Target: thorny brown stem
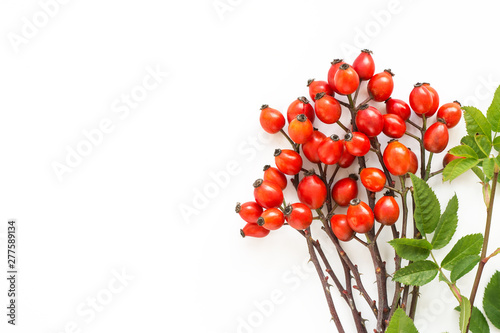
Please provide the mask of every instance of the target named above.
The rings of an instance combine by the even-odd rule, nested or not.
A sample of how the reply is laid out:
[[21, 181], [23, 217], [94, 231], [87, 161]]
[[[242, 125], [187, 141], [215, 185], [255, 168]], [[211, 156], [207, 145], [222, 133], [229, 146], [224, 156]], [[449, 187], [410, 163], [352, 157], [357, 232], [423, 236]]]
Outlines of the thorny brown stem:
[[492, 217], [494, 200], [497, 184], [499, 172], [498, 168], [496, 166], [492, 181], [490, 193], [490, 199], [487, 206], [487, 215], [484, 236], [483, 244], [480, 258], [482, 258], [478, 266], [477, 271], [469, 300], [472, 308], [474, 303], [479, 284], [481, 277], [486, 261], [484, 260], [486, 257], [490, 233]]
[[344, 329], [341, 323], [340, 319], [333, 302], [332, 296], [330, 292], [330, 287], [324, 274], [314, 249], [313, 241], [310, 232], [310, 227], [305, 232], [310, 258], [314, 265], [321, 282], [323, 289], [330, 311], [330, 313], [339, 333], [345, 333]]
[[374, 301], [369, 295], [364, 287], [357, 265], [353, 264], [349, 257], [340, 244], [339, 240], [337, 238], [333, 233], [328, 223], [327, 219], [322, 212], [317, 210], [323, 224], [323, 229], [326, 233], [332, 242], [335, 246], [339, 255], [342, 260], [347, 266], [350, 271], [351, 271], [353, 276], [356, 283], [355, 289], [359, 290], [359, 291], [370, 307], [377, 318], [378, 314], [378, 310]]
[[340, 292], [341, 297], [346, 301], [349, 306], [351, 310], [356, 327], [358, 332], [367, 332], [365, 324], [360, 312], [358, 311], [353, 297], [352, 290], [351, 276], [350, 271], [345, 262], [342, 262], [344, 268], [344, 272], [346, 280], [346, 288], [344, 289], [341, 284], [334, 272], [325, 254], [322, 249], [318, 240], [317, 239], [314, 245], [316, 250], [320, 256], [325, 266], [327, 272], [331, 277]]
[[[375, 271], [378, 295], [378, 306], [377, 323], [375, 332], [380, 333], [385, 331], [387, 317], [389, 313], [387, 293], [387, 274], [385, 265], [386, 263], [382, 260], [376, 240], [374, 242], [375, 234], [373, 227], [366, 235], [368, 242], [368, 248], [371, 255]], [[375, 193], [367, 190], [368, 202], [369, 206], [373, 211], [375, 204]], [[349, 111], [350, 110], [352, 119], [355, 119], [357, 109], [353, 102], [351, 97], [348, 95], [350, 103]], [[366, 163], [364, 155], [363, 157], [358, 157], [358, 161], [361, 169], [366, 168]], [[353, 131], [357, 130], [355, 123], [353, 125]], [[371, 98], [360, 104], [361, 105], [367, 103]]]

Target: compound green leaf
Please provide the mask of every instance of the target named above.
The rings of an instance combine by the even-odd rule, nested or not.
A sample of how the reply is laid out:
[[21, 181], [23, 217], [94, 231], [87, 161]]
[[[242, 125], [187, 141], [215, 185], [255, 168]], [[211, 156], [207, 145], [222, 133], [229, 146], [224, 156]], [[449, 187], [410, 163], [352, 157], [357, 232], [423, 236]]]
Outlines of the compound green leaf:
[[407, 266], [396, 271], [393, 276], [393, 280], [408, 285], [421, 286], [426, 284], [430, 282], [435, 278], [438, 273], [438, 266], [434, 262], [427, 260], [423, 261], [419, 261], [411, 263]]
[[500, 272], [496, 271], [489, 282], [485, 290], [483, 301], [483, 308], [486, 315], [490, 321], [495, 327], [500, 329]]
[[493, 146], [496, 151], [500, 152], [500, 136], [498, 136], [493, 139]]
[[487, 119], [490, 124], [493, 131], [498, 132], [500, 131], [500, 85], [496, 90], [494, 94], [494, 96], [492, 102], [487, 111]]
[[441, 266], [445, 269], [451, 271], [457, 263], [461, 261], [465, 257], [473, 255], [477, 255], [481, 250], [483, 242], [483, 235], [478, 233], [464, 236], [460, 239], [442, 261]]
[[487, 119], [482, 112], [478, 109], [474, 107], [470, 106], [465, 106], [461, 108], [464, 110], [464, 117], [466, 124], [467, 133], [471, 136], [478, 134], [486, 136], [491, 142], [491, 126]]
[[403, 309], [398, 308], [394, 313], [391, 319], [387, 328], [386, 333], [419, 333], [415, 326], [411, 318], [408, 317]]
[[455, 282], [463, 276], [469, 272], [478, 264], [480, 260], [480, 256], [478, 255], [470, 255], [472, 256], [467, 256], [463, 258], [458, 262], [456, 264], [451, 271], [450, 278], [452, 282]]
[[470, 136], [469, 135], [462, 137], [461, 142], [460, 140], [461, 143], [470, 147], [475, 151], [478, 156], [478, 158], [482, 158], [487, 157], [478, 146], [476, 142], [475, 141], [474, 135]]
[[482, 168], [487, 181], [493, 178], [494, 171], [495, 167], [495, 158], [485, 158], [482, 163]]
[[470, 317], [471, 317], [471, 306], [470, 302], [467, 298], [462, 295], [461, 294], [461, 298], [462, 300], [460, 306], [460, 315], [459, 319], [460, 329], [461, 333], [466, 333]]
[[483, 172], [479, 167], [476, 166], [471, 168], [471, 170], [477, 175], [481, 182], [485, 182], [486, 181], [485, 177], [486, 178]]
[[450, 181], [454, 179], [472, 168], [476, 166], [479, 162], [479, 160], [470, 158], [466, 158], [464, 159], [457, 159], [453, 160], [447, 164], [443, 171], [443, 181]]
[[431, 249], [432, 251], [432, 246], [427, 240], [423, 239], [400, 238], [389, 241], [389, 244], [394, 247], [398, 255], [404, 259], [415, 261], [422, 260], [426, 259], [430, 254]]
[[440, 204], [435, 194], [425, 181], [412, 174], [410, 174], [413, 186], [413, 190], [412, 194], [415, 202], [414, 217], [417, 229], [424, 235], [427, 233], [431, 233], [435, 230], [440, 218]]
[[489, 333], [490, 331], [489, 326], [486, 320], [486, 319], [482, 313], [477, 307], [473, 307], [471, 315], [471, 318], [469, 328], [472, 333]]
[[470, 147], [467, 145], [464, 144], [457, 146], [450, 149], [449, 153], [455, 156], [478, 159], [478, 157], [477, 153]]
[[[469, 326], [469, 330], [473, 333], [490, 333], [489, 325], [481, 311], [478, 308], [474, 306], [472, 309], [470, 322]], [[461, 310], [460, 306], [458, 306], [454, 308], [457, 312]]]
[[456, 230], [458, 221], [458, 201], [456, 193], [449, 201], [447, 206], [440, 219], [436, 229], [434, 233], [433, 238], [431, 242], [433, 249], [441, 249], [449, 243], [453, 236]]
[[474, 137], [476, 143], [479, 148], [485, 155], [485, 156], [489, 156], [489, 155], [491, 151], [492, 143], [485, 135], [477, 134]]

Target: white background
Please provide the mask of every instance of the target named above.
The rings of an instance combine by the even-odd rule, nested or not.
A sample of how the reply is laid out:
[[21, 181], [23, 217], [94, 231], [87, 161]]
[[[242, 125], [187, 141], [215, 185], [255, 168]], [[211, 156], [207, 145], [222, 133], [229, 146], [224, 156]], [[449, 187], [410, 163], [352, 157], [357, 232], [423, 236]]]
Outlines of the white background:
[[[288, 144], [281, 138], [263, 134], [258, 121], [260, 104], [266, 103], [283, 111], [298, 96], [307, 95], [306, 83], [309, 78], [325, 79], [332, 58], [343, 58], [351, 63], [361, 48], [373, 49], [377, 72], [389, 67], [396, 73], [394, 97], [406, 99], [416, 81], [430, 81], [445, 102], [457, 99], [485, 110], [500, 79], [498, 36], [498, 5], [492, 1], [363, 1], [289, 0], [121, 1], [71, 0], [51, 8], [53, 14], [45, 23], [41, 5], [51, 1], [5, 0], [0, 3], [0, 116], [0, 222], [0, 251], [5, 252], [6, 220], [16, 218], [19, 226], [19, 292], [18, 327], [6, 325], [6, 279], [0, 283], [1, 332], [198, 332], [202, 333], [335, 331], [317, 277], [310, 270], [305, 243], [296, 232], [285, 228], [261, 240], [240, 238], [239, 230], [244, 224], [233, 211], [236, 202], [252, 200], [252, 182], [261, 176], [262, 166], [273, 162], [273, 149]], [[482, 232], [485, 215], [480, 186], [471, 173], [445, 185], [438, 176], [430, 180], [444, 206], [455, 190], [460, 200], [460, 227], [453, 241], [468, 233]], [[417, 324], [422, 332], [458, 332], [455, 303], [445, 285], [436, 281], [423, 288]], [[59, 179], [53, 163], [65, 164], [69, 149], [75, 149], [86, 140], [83, 132], [97, 129], [104, 118], [112, 122], [112, 129], [89, 148], [93, 150]], [[133, 108], [117, 110], [123, 95], [139, 89], [150, 68], [169, 74]], [[375, 297], [367, 251], [353, 243], [345, 246], [361, 264], [367, 286]], [[350, 315], [334, 289], [337, 308], [341, 311], [348, 332], [353, 332]], [[496, 209], [490, 249], [498, 247], [500, 209]], [[487, 265], [480, 291], [499, 264], [497, 258]], [[464, 131], [463, 123], [451, 131], [451, 144], [457, 144]], [[468, 296], [473, 278], [472, 272], [461, 283], [463, 293]], [[204, 201], [197, 195], [211, 185], [214, 194]], [[101, 300], [97, 312], [87, 305], [96, 297]], [[236, 173], [225, 178], [220, 174], [236, 164]], [[124, 272], [130, 279], [121, 284], [113, 276]], [[25, 25], [38, 19], [39, 28], [30, 31]], [[364, 311], [369, 328], [376, 322], [372, 315]], [[272, 294], [280, 295], [278, 304], [268, 305]], [[439, 169], [442, 155], [434, 157], [434, 169]], [[383, 246], [383, 254], [391, 262], [391, 250]], [[181, 214], [181, 208], [190, 207], [192, 215]], [[214, 174], [224, 181], [214, 187]], [[250, 319], [253, 326], [237, 329]], [[442, 259], [451, 245], [436, 255]], [[256, 304], [268, 304], [263, 311]]]

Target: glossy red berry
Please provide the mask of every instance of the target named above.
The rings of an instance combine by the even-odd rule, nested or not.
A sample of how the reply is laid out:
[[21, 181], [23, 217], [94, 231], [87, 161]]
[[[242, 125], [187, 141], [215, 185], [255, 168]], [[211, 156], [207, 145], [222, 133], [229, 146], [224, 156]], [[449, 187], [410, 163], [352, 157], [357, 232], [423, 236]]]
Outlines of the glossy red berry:
[[408, 172], [415, 174], [416, 174], [417, 171], [419, 166], [419, 162], [417, 157], [415, 153], [409, 148], [408, 149], [410, 153], [410, 166]]
[[314, 110], [312, 106], [306, 97], [299, 97], [289, 105], [287, 112], [287, 119], [288, 123], [289, 123], [298, 116], [298, 115], [303, 114], [308, 118], [311, 123], [313, 123], [315, 118]]
[[439, 109], [437, 112], [437, 118], [443, 119], [445, 121], [447, 128], [451, 128], [457, 125], [461, 118], [462, 114], [461, 104], [457, 101], [453, 101], [455, 102], [443, 104]]
[[425, 131], [423, 139], [424, 148], [428, 151], [435, 153], [439, 153], [443, 151], [448, 145], [449, 137], [448, 129], [445, 124], [443, 120], [440, 120], [432, 125]]
[[345, 63], [340, 66], [335, 74], [334, 81], [334, 85], [339, 94], [346, 95], [351, 94], [355, 92], [359, 85], [359, 77], [355, 70], [348, 64]]
[[265, 210], [259, 218], [258, 217], [257, 224], [260, 226], [268, 230], [276, 230], [280, 228], [284, 225], [285, 219], [285, 217], [283, 213], [280, 209], [276, 208], [271, 208], [266, 210]]
[[316, 101], [316, 95], [322, 93], [333, 96], [335, 94], [334, 93], [328, 82], [324, 81], [317, 81], [313, 79], [310, 79], [307, 85], [309, 89], [309, 93], [310, 97], [313, 101]]
[[283, 190], [286, 188], [287, 184], [287, 179], [285, 175], [280, 171], [276, 168], [272, 167], [269, 165], [265, 165], [263, 169], [264, 173], [263, 179], [274, 183], [276, 184]]
[[288, 129], [288, 133], [290, 137], [295, 143], [302, 144], [308, 141], [311, 136], [312, 136], [313, 132], [313, 126], [309, 119], [303, 114], [300, 114], [294, 119], [289, 123]]
[[334, 135], [325, 138], [321, 143], [318, 148], [318, 155], [321, 162], [325, 164], [330, 165], [336, 164], [339, 160], [342, 154], [344, 147], [343, 143], [338, 136], [334, 134]]
[[383, 153], [383, 160], [386, 167], [390, 173], [396, 176], [400, 176], [406, 174], [410, 167], [410, 152], [407, 147], [398, 141], [394, 140], [394, 141], [389, 142]]
[[431, 112], [434, 105], [434, 94], [425, 86], [421, 83], [416, 83], [414, 87], [410, 94], [409, 100], [411, 108], [417, 115], [421, 115]]
[[[424, 115], [428, 118], [434, 115], [438, 109], [439, 107], [439, 96], [436, 90], [432, 87], [431, 87], [429, 83], [423, 83], [422, 85], [428, 89], [431, 94], [433, 98], [433, 103], [431, 109]], [[421, 117], [423, 115], [417, 115]]]
[[358, 233], [365, 233], [372, 229], [374, 222], [374, 216], [373, 212], [369, 206], [364, 202], [356, 198], [356, 199], [351, 200], [350, 204], [347, 210], [347, 221], [352, 230]]
[[336, 73], [341, 65], [345, 63], [342, 59], [335, 59], [331, 62], [331, 66], [328, 73], [328, 83], [334, 92], [338, 93], [338, 92], [335, 86], [334, 79]]
[[268, 105], [263, 105], [261, 108], [260, 119], [260, 123], [263, 129], [270, 134], [274, 134], [280, 131], [284, 127], [285, 123], [285, 119], [282, 113], [275, 109], [270, 108]]
[[399, 116], [405, 121], [409, 119], [411, 115], [411, 111], [410, 107], [407, 103], [402, 100], [390, 98], [385, 101], [386, 105], [386, 112], [389, 114], [394, 114]]
[[307, 228], [311, 225], [313, 220], [313, 216], [311, 210], [308, 206], [302, 203], [294, 203], [287, 206], [284, 211], [286, 219], [289, 225], [293, 228], [299, 230], [303, 230]]
[[341, 106], [337, 100], [333, 97], [324, 93], [319, 93], [316, 97], [315, 109], [316, 115], [320, 121], [327, 124], [331, 124], [336, 123], [340, 119], [342, 111]]
[[274, 153], [275, 159], [275, 163], [278, 169], [283, 173], [287, 175], [294, 175], [300, 172], [303, 162], [301, 157], [298, 153], [293, 150], [287, 149], [276, 149]]
[[300, 181], [297, 188], [297, 192], [300, 203], [301, 202], [311, 209], [317, 209], [321, 207], [326, 199], [327, 195], [327, 190], [326, 186], [322, 180], [318, 176], [314, 174], [306, 174], [304, 178]]
[[386, 177], [383, 171], [377, 168], [371, 167], [362, 169], [360, 173], [360, 177], [361, 181], [365, 188], [372, 192], [378, 192], [384, 189], [386, 181]]
[[359, 132], [346, 133], [344, 140], [345, 142], [345, 148], [351, 155], [358, 156], [364, 156], [369, 152], [370, 148], [370, 141], [368, 137], [364, 134]]
[[332, 231], [337, 238], [342, 241], [349, 241], [354, 238], [355, 232], [352, 230], [347, 221], [347, 215], [343, 214], [334, 214], [330, 219], [330, 223]]
[[398, 115], [394, 114], [387, 114], [383, 115], [384, 120], [384, 124], [383, 133], [387, 136], [391, 138], [400, 138], [405, 134], [406, 130], [406, 124], [404, 120]]
[[358, 194], [358, 187], [357, 183], [358, 177], [354, 174], [352, 174], [347, 177], [341, 179], [337, 181], [334, 185], [332, 189], [332, 198], [339, 206], [343, 207], [347, 207], [352, 199], [356, 198]]
[[348, 152], [346, 148], [345, 147], [345, 141], [343, 140], [342, 139], [344, 147], [341, 157], [337, 163], [338, 167], [339, 166], [342, 168], [346, 168], [350, 167], [356, 158], [357, 157]]
[[258, 179], [253, 183], [254, 189], [254, 194], [255, 200], [258, 204], [264, 208], [272, 208], [281, 206], [283, 202], [283, 193], [281, 188], [276, 184], [272, 182], [263, 180], [264, 179]]
[[352, 66], [356, 71], [361, 81], [362, 80], [367, 80], [371, 79], [374, 74], [375, 70], [375, 64], [373, 59], [371, 55], [372, 51], [364, 49], [353, 62]]
[[366, 104], [361, 106], [357, 113], [355, 119], [355, 121], [358, 131], [363, 133], [369, 137], [374, 137], [380, 134], [384, 127], [384, 118], [380, 111], [374, 107]]
[[321, 132], [316, 129], [315, 128], [312, 135], [308, 141], [301, 146], [303, 152], [305, 156], [310, 162], [315, 163], [319, 163], [320, 161], [318, 153], [318, 148], [321, 143], [326, 136]]
[[253, 201], [249, 201], [242, 204], [238, 203], [237, 204], [235, 209], [236, 213], [238, 213], [243, 220], [249, 223], [257, 223], [257, 219], [259, 218], [263, 211], [263, 209], [260, 205]]
[[394, 85], [393, 78], [394, 74], [392, 73], [390, 69], [387, 69], [382, 72], [374, 75], [370, 80], [367, 87], [369, 95], [373, 98], [374, 101], [382, 102], [388, 99], [391, 95], [393, 91]]
[[255, 223], [247, 223], [244, 228], [240, 230], [240, 233], [242, 237], [252, 237], [261, 238], [266, 236], [271, 232]]
[[400, 212], [399, 206], [393, 195], [386, 194], [377, 201], [374, 207], [374, 213], [375, 219], [379, 222], [384, 225], [392, 225], [397, 222]]

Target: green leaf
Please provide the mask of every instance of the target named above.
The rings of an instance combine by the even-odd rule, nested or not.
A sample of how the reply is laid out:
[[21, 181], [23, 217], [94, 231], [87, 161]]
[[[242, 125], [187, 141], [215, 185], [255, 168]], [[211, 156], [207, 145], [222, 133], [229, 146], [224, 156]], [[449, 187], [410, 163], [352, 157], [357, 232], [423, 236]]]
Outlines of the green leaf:
[[467, 332], [467, 328], [471, 314], [471, 306], [470, 302], [467, 298], [462, 295], [461, 294], [461, 298], [462, 300], [460, 306], [460, 315], [459, 319], [460, 329], [461, 333], [465, 333]]
[[464, 144], [457, 146], [450, 149], [449, 153], [455, 156], [472, 158], [477, 159], [478, 157], [477, 153], [470, 147]]
[[411, 263], [407, 266], [396, 271], [393, 276], [393, 280], [408, 285], [421, 286], [426, 284], [430, 282], [435, 278], [438, 273], [438, 266], [434, 262], [427, 260], [423, 261], [419, 261]]
[[483, 171], [487, 181], [491, 179], [493, 177], [495, 165], [495, 158], [485, 158], [482, 163], [482, 165]]
[[492, 144], [490, 139], [483, 135], [478, 134], [474, 136], [475, 141], [479, 148], [485, 155], [485, 156], [489, 156], [489, 155], [491, 151]]
[[403, 309], [398, 308], [394, 313], [391, 319], [387, 328], [386, 333], [419, 333], [415, 326], [411, 318], [408, 317]]
[[485, 176], [483, 172], [479, 167], [475, 166], [476, 167], [472, 167], [471, 170], [477, 175], [481, 182], [485, 182], [486, 181]]
[[477, 165], [480, 161], [475, 159], [469, 158], [464, 159], [456, 159], [447, 164], [443, 172], [443, 181], [450, 181]]
[[490, 331], [489, 326], [484, 316], [480, 310], [476, 307], [474, 306], [472, 310], [470, 323], [469, 328], [472, 333], [489, 333]]
[[493, 131], [498, 132], [500, 131], [500, 85], [496, 90], [494, 94], [494, 96], [492, 102], [487, 111], [487, 119], [489, 122]]
[[472, 256], [467, 256], [463, 258], [457, 263], [456, 264], [451, 271], [450, 278], [451, 282], [455, 282], [463, 276], [469, 272], [478, 264], [480, 260], [480, 256], [476, 255], [470, 255]]
[[422, 260], [426, 259], [429, 255], [432, 249], [432, 245], [428, 241], [424, 239], [418, 239], [400, 238], [389, 241], [389, 245], [393, 246], [399, 256], [405, 259], [415, 261]]
[[458, 219], [457, 210], [458, 212], [458, 201], [456, 193], [449, 201], [447, 206], [440, 219], [434, 234], [431, 242], [433, 249], [441, 249], [449, 243], [455, 232], [457, 227]]
[[465, 111], [464, 114], [464, 118], [466, 123], [467, 133], [472, 136], [473, 136], [477, 133], [484, 135], [491, 140], [491, 126], [484, 115], [481, 111], [474, 107], [469, 106], [465, 106], [461, 108]]
[[491, 322], [495, 327], [500, 329], [500, 272], [496, 271], [489, 282], [485, 290], [483, 301], [483, 308], [486, 315]]
[[475, 134], [471, 136], [467, 136], [469, 135], [463, 137], [460, 142], [470, 147], [475, 151], [478, 156], [478, 158], [483, 158], [488, 156], [484, 154], [478, 146], [474, 138]]
[[493, 146], [496, 151], [500, 152], [500, 136], [498, 136], [494, 138], [493, 142]]
[[441, 266], [445, 269], [451, 271], [456, 264], [464, 258], [468, 256], [480, 254], [479, 253], [481, 250], [483, 243], [483, 235], [478, 233], [464, 236], [460, 239], [442, 261]]
[[[490, 331], [489, 326], [484, 316], [480, 310], [476, 307], [474, 306], [472, 309], [470, 322], [469, 329], [472, 333], [489, 333]], [[461, 310], [459, 305], [453, 309], [459, 311]]]
[[440, 207], [439, 202], [435, 194], [425, 181], [412, 174], [410, 174], [413, 186], [413, 190], [412, 194], [415, 202], [414, 218], [417, 229], [424, 235], [427, 233], [432, 233], [435, 229], [439, 221], [440, 215]]

